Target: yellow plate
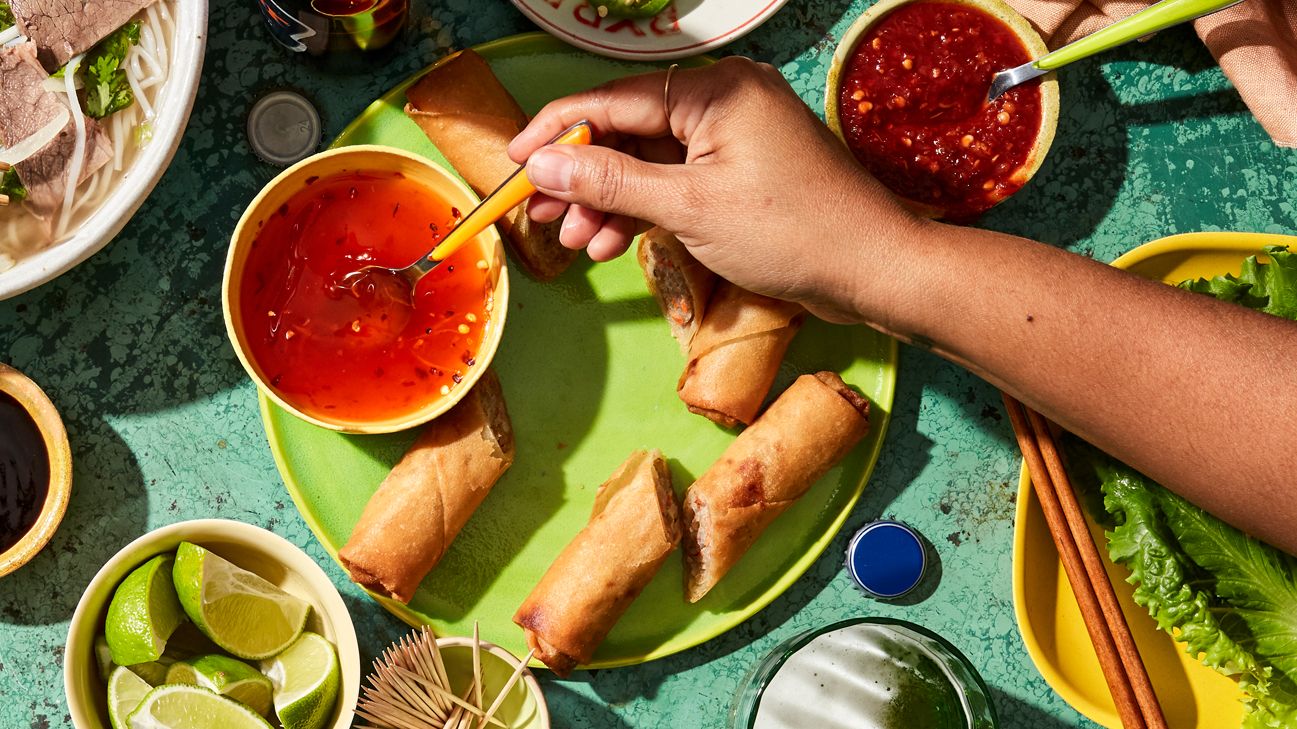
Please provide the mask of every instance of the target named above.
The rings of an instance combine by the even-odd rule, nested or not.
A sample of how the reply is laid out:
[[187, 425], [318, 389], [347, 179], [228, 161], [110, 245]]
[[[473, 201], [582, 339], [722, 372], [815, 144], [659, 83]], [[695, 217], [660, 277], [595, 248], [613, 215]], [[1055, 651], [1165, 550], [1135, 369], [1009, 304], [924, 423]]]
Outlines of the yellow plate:
[[[1121, 725], [1085, 627], [1024, 465], [1020, 474], [1013, 557], [1013, 584], [1015, 613], [1027, 651], [1049, 685], [1076, 710], [1106, 728], [1119, 729]], [[1197, 662], [1156, 625], [1145, 609], [1133, 603], [1127, 570], [1108, 561], [1103, 530], [1091, 521], [1090, 526], [1150, 676], [1169, 725], [1177, 729], [1222, 729], [1239, 727], [1243, 718], [1242, 695], [1234, 681]], [[1112, 266], [1173, 285], [1188, 278], [1217, 276], [1229, 272], [1238, 275], [1243, 260], [1269, 245], [1286, 245], [1297, 250], [1297, 237], [1267, 234], [1225, 233], [1195, 233], [1168, 237], [1136, 248], [1112, 262]]]

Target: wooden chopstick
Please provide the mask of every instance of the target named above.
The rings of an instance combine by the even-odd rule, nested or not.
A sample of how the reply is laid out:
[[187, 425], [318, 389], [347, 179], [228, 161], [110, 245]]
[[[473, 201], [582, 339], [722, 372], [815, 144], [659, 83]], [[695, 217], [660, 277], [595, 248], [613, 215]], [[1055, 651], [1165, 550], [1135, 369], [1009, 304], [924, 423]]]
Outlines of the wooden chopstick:
[[1164, 729], [1167, 725], [1138, 648], [1135, 643], [1096, 545], [1091, 535], [1075, 491], [1068, 477], [1054, 437], [1052, 424], [1039, 413], [1023, 406], [1034, 431], [1052, 483], [1090, 582], [1093, 587], [1119, 654], [1139, 703], [1144, 720], [1151, 729]]
[[7, 206], [10, 202], [9, 196], [4, 194], [0, 194], [0, 206]]
[[1003, 395], [1007, 411], [1047, 522], [1123, 725], [1128, 729], [1166, 729], [1167, 725], [1141, 657], [1126, 622], [1065, 470], [1048, 421], [1007, 394]]

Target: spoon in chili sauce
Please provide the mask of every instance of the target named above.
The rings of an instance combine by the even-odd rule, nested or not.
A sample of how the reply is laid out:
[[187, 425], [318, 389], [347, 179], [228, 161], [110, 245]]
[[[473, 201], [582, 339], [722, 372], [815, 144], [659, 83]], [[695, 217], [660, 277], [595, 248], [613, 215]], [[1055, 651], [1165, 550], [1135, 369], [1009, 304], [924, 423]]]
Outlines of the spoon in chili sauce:
[[[394, 280], [404, 279], [408, 284], [408, 296], [412, 297], [419, 279], [442, 263], [460, 248], [535, 193], [536, 189], [528, 179], [523, 164], [465, 216], [461, 218], [447, 234], [431, 251], [404, 267], [396, 268], [369, 265], [352, 272], [342, 278], [342, 285], [354, 289], [363, 283], [363, 288], [371, 292], [382, 291], [391, 296]], [[591, 122], [581, 120], [555, 137], [549, 144], [591, 144], [593, 132]], [[374, 283], [379, 278], [388, 278], [388, 283]]]
[[1038, 59], [997, 73], [993, 76], [987, 102], [992, 101], [1009, 89], [1069, 64], [1153, 33], [1218, 11], [1237, 4], [1243, 0], [1163, 0], [1148, 8], [1060, 48]]

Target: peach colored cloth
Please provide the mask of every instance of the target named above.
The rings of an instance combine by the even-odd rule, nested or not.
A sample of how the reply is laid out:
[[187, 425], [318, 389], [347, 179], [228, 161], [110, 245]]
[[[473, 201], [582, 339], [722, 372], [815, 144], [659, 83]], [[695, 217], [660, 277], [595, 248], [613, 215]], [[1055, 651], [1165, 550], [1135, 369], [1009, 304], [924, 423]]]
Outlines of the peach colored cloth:
[[[1263, 127], [1280, 147], [1297, 147], [1297, 0], [1245, 0], [1240, 4], [1194, 21], [1195, 29]], [[1031, 21], [1042, 34], [1050, 48], [1056, 48], [1136, 12], [1151, 4], [1142, 0], [1007, 0], [1010, 4]]]

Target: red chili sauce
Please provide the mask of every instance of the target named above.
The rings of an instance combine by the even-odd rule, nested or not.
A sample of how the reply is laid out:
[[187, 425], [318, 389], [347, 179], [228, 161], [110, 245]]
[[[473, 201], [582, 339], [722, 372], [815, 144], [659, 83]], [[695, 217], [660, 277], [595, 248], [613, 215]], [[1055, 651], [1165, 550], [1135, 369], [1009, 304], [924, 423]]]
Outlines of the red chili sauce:
[[907, 3], [890, 12], [863, 36], [844, 72], [838, 103], [844, 136], [857, 159], [887, 187], [907, 199], [944, 210], [946, 219], [969, 221], [1018, 190], [1023, 181], [1013, 177], [1025, 164], [1041, 128], [1041, 93], [1038, 80], [1013, 88], [988, 105], [985, 99], [994, 73], [1030, 61], [1029, 52], [1010, 27], [984, 11], [964, 5], [935, 1]]
[[408, 284], [389, 274], [352, 275], [366, 264], [401, 268], [429, 251], [455, 223], [460, 213], [421, 185], [397, 173], [349, 172], [314, 179], [261, 225], [243, 272], [240, 309], [250, 354], [268, 382], [280, 396], [304, 412], [333, 421], [372, 422], [414, 414], [458, 386], [474, 363], [486, 329], [490, 324], [492, 286], [488, 266], [472, 245], [464, 248], [422, 278], [411, 300]]

